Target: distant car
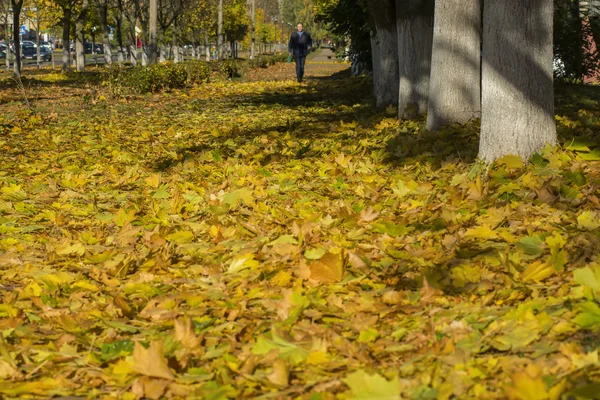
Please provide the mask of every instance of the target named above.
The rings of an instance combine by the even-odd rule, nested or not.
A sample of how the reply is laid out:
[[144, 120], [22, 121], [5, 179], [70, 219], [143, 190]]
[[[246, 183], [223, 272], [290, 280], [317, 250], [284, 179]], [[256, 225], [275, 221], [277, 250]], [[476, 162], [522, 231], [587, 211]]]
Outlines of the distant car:
[[23, 46], [22, 49], [21, 54], [24, 59], [36, 59], [37, 57], [37, 53], [36, 49], [32, 46]]
[[48, 61], [48, 62], [52, 60], [53, 53], [51, 48], [46, 46], [40, 46], [40, 59], [43, 61]]

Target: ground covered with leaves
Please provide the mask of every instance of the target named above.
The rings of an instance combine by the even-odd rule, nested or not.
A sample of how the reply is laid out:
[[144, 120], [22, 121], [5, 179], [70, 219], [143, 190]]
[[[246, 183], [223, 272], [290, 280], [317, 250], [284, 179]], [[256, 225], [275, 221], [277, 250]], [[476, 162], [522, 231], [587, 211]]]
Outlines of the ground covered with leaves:
[[252, 74], [243, 81], [215, 81], [191, 90], [114, 98], [91, 78], [35, 72], [20, 91], [4, 74], [0, 95], [0, 398], [68, 396], [115, 399], [163, 398], [450, 399], [522, 399], [595, 398], [600, 391], [600, 306], [600, 212], [599, 89], [562, 86], [557, 92], [560, 148], [544, 150], [527, 164], [508, 156], [488, 169], [477, 163], [478, 124], [449, 127], [436, 134], [424, 133], [423, 121], [396, 121], [393, 110], [373, 112], [367, 78], [350, 78], [345, 65], [317, 57], [307, 64], [308, 80], [300, 85], [291, 80], [294, 65], [281, 64]]

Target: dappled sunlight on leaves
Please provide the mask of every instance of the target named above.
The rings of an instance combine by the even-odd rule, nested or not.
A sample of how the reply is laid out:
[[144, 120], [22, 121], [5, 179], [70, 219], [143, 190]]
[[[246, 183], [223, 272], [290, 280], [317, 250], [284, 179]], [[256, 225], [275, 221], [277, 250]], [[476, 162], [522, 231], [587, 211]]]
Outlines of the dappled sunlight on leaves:
[[[51, 74], [48, 79], [34, 113], [10, 101], [0, 118], [0, 147], [3, 152], [0, 173], [0, 396], [77, 396], [105, 398], [252, 398], [264, 395], [280, 398], [440, 398], [554, 399], [569, 393], [585, 398], [599, 379], [600, 269], [598, 262], [600, 214], [600, 165], [594, 160], [599, 144], [594, 138], [600, 122], [598, 110], [559, 109], [557, 121], [564, 145], [543, 150], [527, 163], [509, 155], [488, 168], [477, 162], [478, 121], [425, 134], [423, 121], [399, 121], [372, 110], [367, 77], [349, 78], [342, 63], [308, 63], [305, 83], [292, 82], [293, 66], [286, 64], [255, 72], [244, 81], [216, 81], [188, 90], [104, 100], [84, 83], [68, 87]], [[81, 105], [81, 98], [89, 94], [94, 100]]]

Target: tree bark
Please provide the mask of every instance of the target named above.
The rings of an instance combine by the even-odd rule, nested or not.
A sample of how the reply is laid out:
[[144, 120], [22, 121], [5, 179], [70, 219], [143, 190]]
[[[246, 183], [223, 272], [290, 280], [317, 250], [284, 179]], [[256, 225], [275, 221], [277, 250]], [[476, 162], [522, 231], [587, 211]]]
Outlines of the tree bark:
[[101, 0], [97, 2], [97, 8], [98, 16], [100, 21], [102, 32], [102, 42], [104, 50], [104, 55], [105, 65], [111, 66], [112, 62], [112, 52], [110, 38], [110, 33], [108, 25], [108, 4], [107, 0]]
[[553, 87], [553, 2], [545, 0], [502, 0], [504, 1], [486, 1], [483, 19], [482, 119], [479, 157], [489, 163], [508, 154], [521, 156], [525, 160], [548, 144], [554, 145], [557, 141], [554, 114]]
[[210, 62], [211, 58], [210, 49], [210, 43], [209, 39], [208, 34], [205, 33], [204, 36], [205, 47], [206, 59], [207, 62]]
[[396, 0], [398, 46], [399, 68], [399, 95], [398, 106], [400, 118], [413, 118], [426, 111], [432, 50], [434, 17], [434, 0]]
[[118, 10], [116, 21], [116, 32], [118, 44], [118, 64], [124, 64], [125, 60], [125, 48], [123, 38], [123, 23], [124, 9], [123, 0], [118, 0], [117, 4]]
[[150, 36], [148, 64], [152, 65], [156, 64], [158, 55], [157, 36], [158, 14], [158, 7], [157, 0], [150, 0], [149, 21], [149, 36]]
[[481, 113], [481, 19], [482, 5], [481, 0], [446, 0], [436, 2], [431, 71], [429, 87], [427, 130], [439, 130], [442, 126], [455, 122], [464, 123], [471, 119], [480, 117]]
[[173, 51], [174, 63], [178, 63], [181, 61], [180, 56], [180, 49], [178, 45], [178, 30], [177, 19], [176, 17], [173, 21], [172, 29]]
[[223, 4], [223, 0], [219, 0], [218, 5], [218, 19], [217, 46], [217, 56], [219, 61], [222, 60], [223, 56]]
[[70, 70], [70, 28], [72, 11], [70, 7], [64, 7], [63, 10], [63, 29], [62, 40], [63, 44], [62, 65], [62, 71], [66, 72]]
[[376, 2], [372, 0], [367, 3], [370, 14], [376, 29], [375, 35], [371, 39], [373, 65], [373, 76], [374, 94], [376, 101], [376, 107], [381, 108], [398, 104], [399, 89], [399, 69], [398, 46], [398, 36], [396, 26], [396, 21], [395, 0], [380, 0]]
[[40, 37], [40, 10], [38, 5], [36, 8], [36, 52], [37, 68], [39, 69], [41, 66], [41, 58]]
[[8, 4], [5, 4], [6, 8], [2, 11], [4, 11], [4, 21], [6, 32], [5, 30], [6, 38], [5, 42], [6, 44], [6, 55], [5, 59], [6, 71], [10, 71], [11, 67], [10, 60], [10, 51], [9, 44], [10, 32], [9, 19]]
[[256, 15], [255, 11], [256, 5], [256, 0], [252, 0], [251, 7], [251, 20], [252, 24], [251, 29], [251, 44], [250, 59], [254, 59], [255, 55], [255, 50], [256, 28]]
[[[23, 0], [18, 1], [12, 0], [11, 1], [13, 12], [13, 24], [14, 46], [14, 52], [15, 56], [14, 65], [14, 75], [20, 78], [21, 74], [21, 68], [22, 64], [21, 55], [20, 24], [20, 15], [23, 4]], [[8, 52], [8, 40], [7, 42], [7, 54]]]
[[75, 43], [76, 59], [77, 71], [85, 71], [85, 53], [84, 44], [85, 40], [84, 25], [86, 17], [88, 5], [88, 0], [83, 0], [82, 3], [81, 10], [76, 20], [76, 30]]

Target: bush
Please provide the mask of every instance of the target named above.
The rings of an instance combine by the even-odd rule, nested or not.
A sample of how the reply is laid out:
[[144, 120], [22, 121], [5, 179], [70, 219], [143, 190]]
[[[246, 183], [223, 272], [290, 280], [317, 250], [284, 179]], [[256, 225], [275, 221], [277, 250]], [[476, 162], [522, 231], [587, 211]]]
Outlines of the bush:
[[104, 76], [104, 80], [105, 84], [109, 85], [114, 94], [120, 94], [126, 89], [136, 93], [147, 93], [173, 89], [179, 89], [207, 82], [210, 75], [210, 70], [205, 62], [193, 61], [188, 61], [181, 63], [167, 62], [146, 67], [142, 66], [138, 66], [131, 68], [126, 68], [120, 65], [113, 66], [107, 69]]

